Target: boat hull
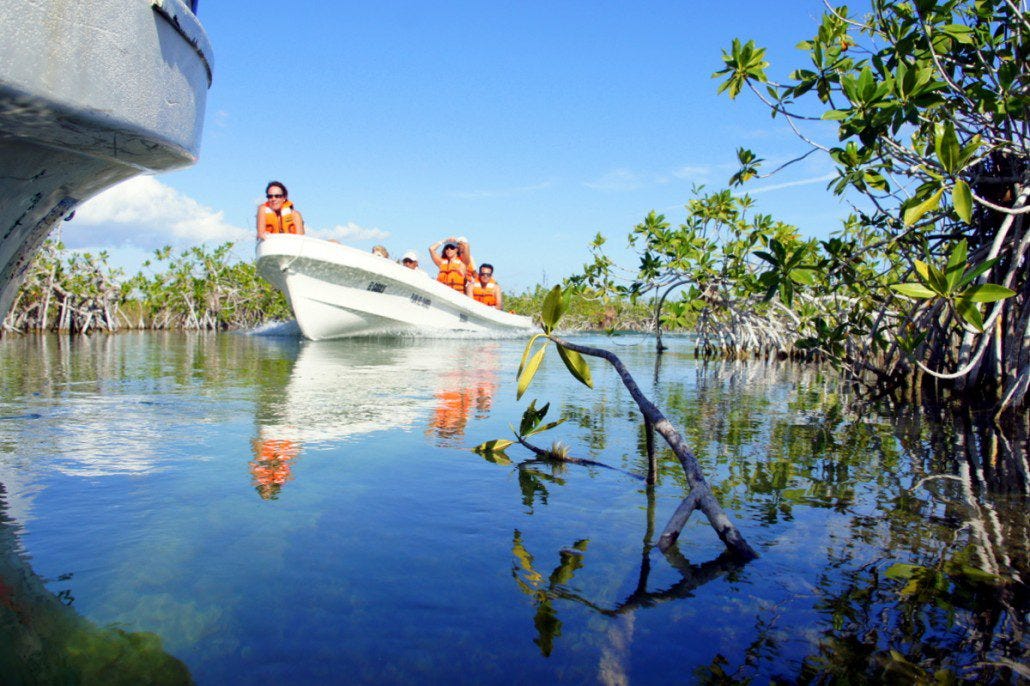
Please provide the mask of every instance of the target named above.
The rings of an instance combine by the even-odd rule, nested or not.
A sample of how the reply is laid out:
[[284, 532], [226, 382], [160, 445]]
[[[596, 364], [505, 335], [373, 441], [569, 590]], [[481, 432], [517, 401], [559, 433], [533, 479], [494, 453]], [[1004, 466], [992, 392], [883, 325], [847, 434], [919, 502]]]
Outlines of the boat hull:
[[145, 172], [159, 172], [186, 166], [196, 162], [211, 71], [211, 53], [207, 38], [194, 15], [181, 0], [4, 0], [0, 5], [0, 115], [0, 281], [0, 318], [8, 311], [33, 253], [56, 225], [84, 201], [123, 180]]
[[256, 264], [259, 274], [286, 295], [303, 336], [311, 340], [380, 335], [465, 336], [495, 337], [524, 335], [532, 329], [532, 319], [486, 306], [431, 279], [423, 273], [408, 269], [390, 260], [343, 245], [306, 236], [274, 235], [258, 243]]

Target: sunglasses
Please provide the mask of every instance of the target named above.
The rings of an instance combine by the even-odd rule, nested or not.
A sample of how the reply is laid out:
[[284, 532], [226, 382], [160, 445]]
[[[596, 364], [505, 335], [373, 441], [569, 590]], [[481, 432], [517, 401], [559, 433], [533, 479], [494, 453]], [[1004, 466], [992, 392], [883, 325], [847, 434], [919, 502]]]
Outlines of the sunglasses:
[[266, 199], [283, 198], [286, 196], [283, 194], [266, 194]]

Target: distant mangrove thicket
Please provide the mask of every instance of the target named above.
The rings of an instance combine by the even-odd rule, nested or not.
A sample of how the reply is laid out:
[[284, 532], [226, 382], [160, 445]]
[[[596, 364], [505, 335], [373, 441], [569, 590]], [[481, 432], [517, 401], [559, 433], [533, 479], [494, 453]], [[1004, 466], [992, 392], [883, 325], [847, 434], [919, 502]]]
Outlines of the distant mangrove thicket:
[[290, 318], [289, 308], [282, 294], [258, 276], [253, 264], [230, 260], [233, 243], [227, 243], [212, 249], [201, 246], [192, 247], [175, 254], [169, 246], [154, 252], [154, 260], [146, 260], [141, 271], [127, 278], [123, 271], [109, 266], [107, 252], [95, 254], [69, 251], [61, 243], [50, 240], [45, 243], [29, 266], [26, 279], [3, 323], [3, 331], [24, 333], [64, 331], [77, 334], [135, 329], [172, 329], [217, 330], [253, 326], [269, 320]]

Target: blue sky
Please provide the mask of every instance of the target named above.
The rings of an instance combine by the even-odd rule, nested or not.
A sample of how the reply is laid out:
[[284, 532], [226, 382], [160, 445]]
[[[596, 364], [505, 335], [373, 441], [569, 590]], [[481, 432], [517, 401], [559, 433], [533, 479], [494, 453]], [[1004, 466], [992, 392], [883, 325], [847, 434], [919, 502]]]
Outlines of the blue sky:
[[[589, 257], [587, 245], [601, 231], [618, 253], [630, 228], [653, 209], [680, 223], [694, 183], [721, 189], [734, 169], [736, 147], [747, 146], [774, 165], [803, 151], [791, 132], [750, 96], [733, 101], [716, 94], [722, 52], [736, 36], [767, 46], [773, 79], [805, 65], [805, 55], [793, 46], [814, 34], [824, 6], [814, 0], [659, 2], [282, 2], [201, 0], [198, 13], [214, 48], [214, 81], [209, 92], [200, 161], [192, 168], [129, 182], [89, 201], [61, 231], [70, 247], [110, 250], [114, 263], [132, 271], [154, 248], [236, 240], [239, 259], [252, 259], [254, 213], [269, 179], [283, 180], [312, 233], [368, 249], [381, 242], [396, 256], [411, 248], [427, 261], [426, 246], [449, 235], [467, 235], [476, 259], [494, 263], [499, 282], [510, 292], [574, 273]], [[848, 212], [825, 188], [830, 165], [815, 156], [783, 174], [749, 185], [760, 211], [797, 225], [807, 235], [826, 236]]]

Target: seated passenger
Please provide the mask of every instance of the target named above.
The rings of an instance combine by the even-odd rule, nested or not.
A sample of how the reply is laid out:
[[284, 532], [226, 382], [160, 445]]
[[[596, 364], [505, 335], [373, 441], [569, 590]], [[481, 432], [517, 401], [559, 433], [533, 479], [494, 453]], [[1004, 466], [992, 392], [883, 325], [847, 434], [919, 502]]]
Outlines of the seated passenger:
[[427, 273], [419, 267], [416, 252], [408, 250], [402, 257], [400, 262], [403, 266], [415, 271], [420, 275], [428, 277]]
[[[465, 293], [466, 275], [466, 266], [459, 257], [457, 243], [453, 237], [438, 242], [429, 247], [429, 252], [434, 263], [440, 269], [437, 280], [461, 293]], [[440, 255], [435, 251], [443, 244]]]
[[467, 237], [458, 237], [456, 241], [459, 259], [464, 263], [466, 271], [466, 291], [469, 284], [474, 285], [477, 279], [477, 267], [472, 257]]
[[389, 254], [385, 246], [381, 245], [374, 245], [371, 251], [373, 255], [374, 254], [384, 258], [389, 258]]
[[271, 181], [266, 186], [266, 202], [258, 207], [256, 224], [258, 241], [263, 241], [267, 234], [283, 233], [303, 235], [305, 231], [302, 217], [288, 198], [288, 192], [285, 186], [281, 182]]
[[485, 305], [499, 309], [503, 309], [503, 298], [501, 289], [495, 280], [493, 280], [493, 266], [485, 262], [480, 268], [478, 272], [478, 280], [473, 284], [469, 284], [465, 292], [477, 301]]

